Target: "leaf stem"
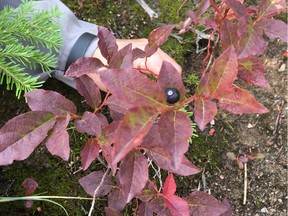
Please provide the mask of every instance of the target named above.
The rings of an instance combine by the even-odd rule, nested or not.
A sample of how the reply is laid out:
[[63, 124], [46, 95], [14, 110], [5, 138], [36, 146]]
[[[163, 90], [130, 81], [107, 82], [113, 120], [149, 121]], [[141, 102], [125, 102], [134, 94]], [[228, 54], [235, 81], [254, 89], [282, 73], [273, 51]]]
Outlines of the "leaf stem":
[[214, 8], [221, 18], [222, 18], [222, 15], [219, 9], [216, 5], [214, 1], [212, 0], [210, 0], [210, 3], [213, 8]]
[[106, 105], [108, 97], [110, 96], [111, 92], [108, 90], [103, 101], [99, 107], [98, 105], [97, 109], [96, 107], [93, 113], [95, 114], [97, 112], [105, 105]]

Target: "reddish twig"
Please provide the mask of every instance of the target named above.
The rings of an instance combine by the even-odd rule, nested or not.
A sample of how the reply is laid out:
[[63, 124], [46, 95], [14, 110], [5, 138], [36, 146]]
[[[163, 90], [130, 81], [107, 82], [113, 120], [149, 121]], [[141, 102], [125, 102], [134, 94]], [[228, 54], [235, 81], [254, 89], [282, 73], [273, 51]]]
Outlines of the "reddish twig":
[[106, 105], [108, 97], [109, 97], [110, 93], [110, 91], [108, 90], [103, 101], [99, 107], [98, 105], [97, 109], [96, 107], [93, 113], [95, 113], [101, 109], [104, 105]]

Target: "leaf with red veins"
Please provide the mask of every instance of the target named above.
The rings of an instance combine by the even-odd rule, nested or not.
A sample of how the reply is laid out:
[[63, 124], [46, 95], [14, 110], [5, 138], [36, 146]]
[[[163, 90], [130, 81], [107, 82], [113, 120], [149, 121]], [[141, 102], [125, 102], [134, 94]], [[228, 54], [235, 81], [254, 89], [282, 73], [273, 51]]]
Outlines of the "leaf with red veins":
[[148, 38], [148, 44], [145, 48], [146, 54], [147, 52], [147, 57], [148, 57], [155, 53], [158, 47], [164, 44], [168, 38], [175, 26], [176, 25], [166, 25], [164, 26], [163, 26], [153, 30], [149, 35]]
[[140, 148], [148, 148], [146, 149], [156, 146], [161, 145], [162, 142], [159, 131], [159, 128], [157, 124], [154, 124], [151, 128], [147, 135], [144, 137], [141, 143]]
[[101, 133], [101, 128], [102, 124], [100, 119], [97, 116], [97, 115], [88, 111], [85, 111], [81, 119], [79, 119], [75, 120], [74, 124], [76, 128], [77, 131], [81, 133], [86, 133], [90, 135], [97, 136], [99, 136]]
[[122, 102], [124, 101], [119, 100], [119, 98], [114, 95], [112, 95], [108, 98], [107, 103], [107, 104], [110, 110], [110, 114], [112, 118], [114, 121], [118, 121], [123, 119], [124, 115], [128, 110], [129, 108], [133, 108], [135, 106], [130, 104], [124, 103]]
[[157, 83], [138, 71], [133, 69], [128, 69], [110, 69], [100, 73], [101, 80], [114, 96], [118, 98], [119, 101], [122, 101], [122, 103], [126, 103], [128, 107], [139, 106], [144, 106], [146, 105], [156, 107], [160, 110], [166, 105], [166, 98], [165, 93]]
[[133, 58], [132, 49], [132, 45], [131, 43], [127, 45], [113, 55], [109, 64], [109, 68], [113, 69], [120, 68], [133, 68]]
[[93, 57], [84, 57], [77, 59], [75, 63], [71, 64], [65, 73], [65, 76], [74, 78], [78, 77], [92, 73], [98, 73], [98, 71], [99, 69], [104, 67], [103, 63], [98, 59]]
[[170, 172], [180, 175], [185, 176], [193, 175], [199, 173], [201, 170], [193, 164], [184, 156], [183, 157], [180, 166], [176, 169], [172, 164], [172, 159], [170, 154], [167, 150], [160, 146], [155, 146], [148, 149], [147, 150], [147, 154], [149, 158], [153, 160], [159, 167]]
[[262, 19], [263, 20], [273, 16], [281, 13], [287, 6], [286, 0], [261, 0], [261, 3], [260, 1], [257, 14], [257, 18], [258, 20]]
[[190, 211], [190, 216], [200, 216], [198, 215], [205, 216], [218, 216], [227, 211], [229, 209], [228, 208], [211, 195], [208, 194], [203, 192], [197, 191], [191, 193], [188, 197], [185, 197], [185, 199], [188, 203]]
[[233, 45], [231, 46], [237, 47], [238, 41], [239, 40], [237, 32], [237, 28], [235, 24], [231, 21], [227, 19], [223, 19], [222, 21], [221, 30], [221, 37], [222, 49], [225, 50], [230, 46]]
[[98, 156], [99, 158], [99, 146], [96, 138], [89, 138], [86, 142], [83, 148], [80, 153], [81, 157], [82, 165], [83, 170], [85, 171]]
[[175, 195], [172, 195], [167, 197], [165, 195], [164, 202], [165, 206], [167, 206], [168, 207], [170, 211], [173, 216], [180, 216], [178, 215], [185, 216], [189, 216], [189, 206], [187, 201], [186, 200], [179, 197]]
[[216, 103], [208, 99], [206, 100], [199, 99], [197, 98], [194, 103], [194, 115], [195, 121], [200, 130], [203, 131], [208, 123], [214, 119], [218, 111], [217, 112], [217, 107]]
[[148, 179], [148, 166], [147, 159], [138, 151], [132, 151], [121, 161], [120, 170], [120, 175], [119, 177], [123, 192], [126, 198], [126, 203], [129, 203], [136, 195], [140, 194], [140, 193], [145, 186]]
[[53, 127], [56, 121], [55, 116], [49, 112], [39, 111], [32, 111], [20, 115], [15, 117], [7, 122], [0, 130], [0, 165], [7, 165], [11, 164], [15, 160], [22, 160], [26, 159], [43, 140], [47, 137], [48, 133]]
[[159, 76], [157, 80], [157, 82], [161, 87], [164, 92], [165, 92], [167, 88], [175, 88], [180, 92], [180, 96], [181, 100], [185, 99], [186, 90], [184, 84], [183, 84], [181, 75], [175, 68], [172, 64], [166, 61], [163, 61], [159, 74]]
[[263, 30], [267, 37], [268, 37], [272, 40], [278, 38], [284, 42], [288, 43], [288, 36], [287, 31], [288, 27], [287, 24], [280, 20], [276, 20], [271, 18], [271, 19], [264, 20], [260, 22], [256, 23], [255, 28], [258, 28]]
[[51, 132], [50, 132], [48, 137], [45, 141], [45, 145], [49, 152], [53, 155], [55, 155], [61, 158], [66, 161], [68, 161], [70, 153], [69, 136], [69, 135], [67, 131], [67, 127], [71, 118], [69, 115], [65, 115], [67, 116], [63, 119], [57, 119], [56, 123]]
[[147, 207], [152, 211], [158, 215], [165, 216], [169, 216], [173, 215], [171, 214], [169, 209], [164, 203], [164, 198], [163, 196], [159, 196], [157, 197], [156, 197], [150, 201], [146, 203]]
[[102, 55], [108, 62], [109, 63], [112, 57], [118, 50], [118, 46], [116, 42], [116, 39], [113, 33], [106, 28], [101, 26], [99, 26], [98, 29], [98, 35], [97, 35], [99, 39], [98, 44], [98, 46]]
[[123, 119], [123, 120], [117, 129], [114, 136], [114, 142], [115, 154], [113, 159], [113, 163], [116, 164], [130, 152], [134, 148], [140, 145], [142, 141], [145, 136], [149, 131], [158, 115], [158, 111], [151, 107], [145, 106], [147, 107], [135, 107], [128, 110]]
[[200, 83], [202, 85], [202, 89], [197, 90], [197, 91], [198, 96], [201, 92], [201, 90], [204, 95], [214, 95], [216, 98], [220, 92], [221, 93], [227, 89], [227, 88], [231, 87], [233, 83], [237, 76], [237, 67], [238, 65], [237, 60], [237, 56], [235, 52], [235, 49], [231, 46], [223, 52], [215, 61], [210, 71], [207, 76], [209, 77], [204, 77], [202, 78], [207, 80], [205, 84], [204, 85]]
[[238, 77], [247, 82], [248, 83], [263, 87], [269, 87], [269, 84], [264, 75], [265, 68], [262, 61], [257, 57], [256, 56], [252, 56], [247, 58], [238, 60]]
[[158, 123], [160, 135], [162, 140], [162, 146], [169, 151], [172, 156], [172, 163], [176, 170], [181, 164], [183, 155], [188, 151], [189, 145], [189, 139], [192, 135], [192, 129], [191, 125], [190, 120], [185, 112], [182, 112], [170, 110], [162, 113], [161, 117]]
[[98, 107], [101, 103], [101, 94], [99, 89], [95, 82], [89, 76], [85, 75], [82, 76], [74, 79], [78, 92], [85, 98], [86, 103], [92, 107], [94, 109]]
[[115, 132], [119, 126], [121, 122], [119, 121], [114, 121], [109, 124], [103, 127], [101, 133], [102, 134], [98, 137], [98, 141], [101, 148], [102, 145], [112, 145], [112, 144], [114, 140]]
[[68, 112], [72, 113], [76, 113], [77, 109], [74, 103], [71, 101], [67, 99], [62, 95], [56, 92], [47, 90], [39, 89], [38, 90], [34, 90], [25, 94], [24, 96], [26, 97], [29, 108], [33, 111], [44, 111], [52, 113], [56, 115], [66, 114]]
[[240, 38], [237, 52], [239, 60], [240, 59], [246, 58], [250, 56], [260, 55], [264, 53], [268, 44], [263, 38], [263, 30], [255, 27], [255, 26], [251, 18], [249, 16], [248, 22], [241, 25], [241, 21], [240, 23], [239, 21], [238, 32]]
[[[104, 175], [105, 174], [101, 171], [95, 171], [83, 177], [78, 181], [87, 194], [88, 194], [91, 196], [93, 196], [95, 189], [99, 186]], [[111, 190], [113, 185], [112, 181], [110, 176], [106, 176], [104, 179], [104, 180], [97, 193], [96, 192], [96, 197], [99, 197], [107, 195]]]
[[270, 111], [266, 109], [266, 108], [255, 99], [250, 93], [243, 89], [235, 86], [233, 86], [229, 91], [223, 92], [219, 101], [220, 107], [222, 109], [235, 114], [252, 113], [266, 113]]
[[166, 196], [170, 196], [174, 195], [174, 194], [176, 191], [176, 184], [172, 173], [170, 174], [169, 174], [164, 183], [163, 191], [163, 195]]

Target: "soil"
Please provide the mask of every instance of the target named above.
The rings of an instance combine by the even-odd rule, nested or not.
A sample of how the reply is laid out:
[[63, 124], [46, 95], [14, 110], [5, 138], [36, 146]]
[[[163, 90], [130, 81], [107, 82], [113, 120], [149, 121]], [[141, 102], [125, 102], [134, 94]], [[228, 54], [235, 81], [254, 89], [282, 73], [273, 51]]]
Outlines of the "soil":
[[[258, 88], [237, 80], [237, 84], [252, 93], [270, 112], [262, 115], [235, 115], [220, 111], [215, 120], [204, 132], [197, 131], [199, 137], [194, 139], [186, 156], [204, 171], [199, 175], [188, 177], [177, 177], [177, 193], [182, 196], [188, 195], [192, 190], [199, 189], [210, 193], [219, 200], [228, 199], [235, 216], [287, 216], [287, 155], [288, 151], [287, 136], [287, 58], [282, 55], [287, 49], [285, 44], [278, 41], [269, 42], [269, 48], [262, 57], [266, 67], [265, 75], [270, 84], [270, 88]], [[67, 163], [49, 155], [42, 145], [25, 161], [17, 162], [10, 166], [0, 167], [0, 196], [23, 196], [25, 191], [21, 187], [21, 183], [25, 178], [32, 177], [36, 179], [40, 186], [37, 193], [47, 192], [45, 195], [78, 196], [87, 197], [77, 182], [78, 179], [87, 174], [80, 170], [79, 154], [82, 137], [76, 134], [71, 134], [71, 141], [72, 151], [70, 161]], [[98, 5], [91, 1], [85, 1], [83, 10], [78, 9], [77, 1], [65, 1], [78, 17], [106, 26], [110, 25], [112, 30], [116, 33], [117, 37], [147, 37], [147, 32], [141, 28], [152, 28], [165, 21], [161, 18], [151, 21], [138, 5], [133, 1], [119, 2], [119, 7], [112, 1], [100, 1]], [[46, 202], [36, 201], [32, 209], [25, 209], [22, 201], [0, 204], [0, 215], [64, 215], [63, 211], [58, 207]], [[29, 110], [23, 98], [17, 100], [13, 92], [5, 90], [5, 86], [0, 86], [0, 126], [13, 117]], [[247, 194], [247, 202], [243, 205], [244, 177], [244, 169], [240, 169], [235, 161], [229, 160], [226, 155], [229, 151], [238, 156], [251, 155], [255, 153], [261, 153], [266, 156], [262, 159], [251, 161], [247, 164], [248, 185]], [[191, 44], [189, 53], [182, 53], [183, 78], [186, 79], [192, 71], [199, 76], [201, 69], [200, 65], [205, 54], [195, 55], [195, 48]], [[86, 106], [76, 91], [56, 80], [50, 79], [42, 88], [55, 90], [75, 102], [80, 110], [86, 110]], [[91, 201], [67, 200], [58, 202], [64, 206], [71, 215], [84, 215], [91, 205]], [[101, 13], [102, 6], [118, 14], [108, 17], [94, 20], [92, 13]], [[103, 215], [103, 209], [107, 204], [105, 200], [100, 200], [94, 215]], [[90, 170], [102, 169], [100, 164], [94, 164]], [[216, 132], [211, 136], [208, 132], [212, 127]], [[158, 3], [153, 3], [153, 8], [160, 8]], [[130, 206], [124, 215], [129, 215]], [[191, 84], [187, 84], [187, 88], [192, 88]], [[136, 30], [135, 22], [139, 22]]]

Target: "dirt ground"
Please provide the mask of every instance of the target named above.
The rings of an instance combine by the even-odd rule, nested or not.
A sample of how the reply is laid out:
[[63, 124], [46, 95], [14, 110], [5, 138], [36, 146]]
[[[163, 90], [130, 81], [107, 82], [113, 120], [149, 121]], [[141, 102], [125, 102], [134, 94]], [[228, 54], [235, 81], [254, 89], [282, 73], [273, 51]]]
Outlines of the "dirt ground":
[[[266, 67], [265, 74], [270, 84], [270, 88], [260, 88], [237, 81], [237, 84], [253, 93], [259, 102], [269, 109], [269, 113], [262, 115], [233, 115], [226, 112], [220, 111], [213, 125], [209, 125], [203, 133], [197, 132], [201, 137], [193, 143], [189, 151], [189, 156], [195, 164], [203, 168], [203, 164], [215, 164], [208, 167], [200, 176], [188, 178], [178, 178], [178, 187], [177, 192], [181, 195], [186, 195], [199, 186], [201, 190], [205, 189], [220, 200], [227, 198], [233, 210], [233, 216], [286, 216], [288, 199], [287, 190], [287, 155], [288, 151], [287, 140], [287, 66], [287, 58], [282, 55], [287, 50], [287, 45], [280, 42], [275, 41], [270, 43], [267, 51], [262, 57]], [[70, 165], [47, 155], [48, 153], [40, 149], [27, 160], [23, 162], [18, 162], [11, 166], [0, 168], [0, 196], [21, 196], [21, 182], [27, 177], [37, 176], [47, 172], [44, 179], [57, 168], [62, 167], [59, 172], [53, 176], [57, 179], [49, 180], [55, 182], [52, 191], [42, 186], [42, 191], [50, 191], [49, 195], [78, 196], [81, 190], [76, 181], [84, 174], [72, 174]], [[97, 22], [110, 23], [114, 31], [118, 29], [117, 36], [127, 35], [127, 31], [134, 34], [130, 37], [142, 36], [145, 32], [142, 28], [138, 34], [134, 23], [132, 27], [131, 22], [145, 22], [148, 26], [151, 20], [135, 15], [141, 8], [131, 12], [122, 0], [122, 6], [117, 8], [117, 13], [121, 15], [114, 19], [103, 19]], [[24, 100], [17, 100], [12, 92], [7, 92], [4, 87], [0, 85], [0, 127], [4, 124], [7, 120], [28, 110]], [[37, 207], [42, 206], [42, 212], [35, 207], [33, 211], [25, 210], [23, 203], [13, 204], [0, 204], [0, 215], [64, 215], [56, 210], [49, 210], [50, 206], [42, 203], [37, 203]], [[244, 175], [244, 170], [238, 168], [236, 162], [227, 159], [226, 152], [233, 152], [237, 155], [247, 155], [255, 153], [261, 153], [265, 155], [264, 159], [249, 162], [247, 168], [248, 181], [247, 198], [247, 203], [243, 205]], [[184, 71], [183, 77], [187, 77], [192, 71], [199, 75], [201, 67], [202, 55], [198, 56], [192, 46], [190, 52], [186, 53], [182, 64]], [[51, 80], [42, 87], [48, 89], [53, 89], [63, 94], [84, 109], [81, 99], [74, 90], [55, 80]], [[85, 215], [83, 208], [89, 210], [90, 202], [66, 201], [62, 205], [69, 205], [68, 210], [79, 209], [76, 213], [69, 212], [73, 215]], [[83, 10], [77, 10], [77, 4], [70, 1], [69, 6], [76, 11], [77, 16], [88, 19], [86, 14], [91, 12], [91, 2], [86, 4]], [[208, 143], [207, 152], [201, 152], [202, 156], [193, 155], [202, 142]], [[68, 181], [76, 182], [65, 192], [60, 192], [59, 185]], [[214, 136], [208, 136], [209, 128], [215, 128]], [[109, 8], [110, 0], [104, 4]], [[150, 24], [155, 26], [156, 19]], [[104, 208], [105, 202], [98, 207]], [[94, 215], [104, 215], [98, 212]], [[128, 0], [129, 4], [136, 4]], [[157, 8], [156, 2], [153, 7]], [[206, 187], [202, 186], [205, 181]], [[76, 159], [72, 161], [79, 163]], [[122, 27], [125, 26], [125, 33]], [[124, 14], [126, 18], [121, 18]], [[43, 180], [44, 184], [49, 184]], [[82, 197], [86, 194], [82, 192]]]

